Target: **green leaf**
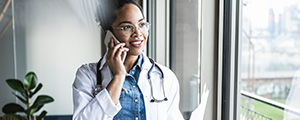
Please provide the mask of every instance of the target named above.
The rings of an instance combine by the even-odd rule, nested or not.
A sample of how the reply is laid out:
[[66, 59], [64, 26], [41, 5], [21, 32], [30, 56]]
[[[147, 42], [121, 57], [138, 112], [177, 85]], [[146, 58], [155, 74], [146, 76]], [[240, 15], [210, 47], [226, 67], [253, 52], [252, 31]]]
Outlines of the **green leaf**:
[[13, 92], [13, 93], [19, 100], [25, 104], [27, 104], [27, 100], [26, 100], [20, 96]]
[[37, 112], [45, 105], [42, 105], [38, 107], [36, 111]]
[[30, 111], [30, 115], [35, 114], [33, 113], [37, 112], [37, 109], [39, 108], [32, 108]]
[[12, 118], [19, 120], [24, 120], [26, 119], [22, 117], [22, 116], [14, 114], [6, 114], [5, 117]]
[[28, 89], [31, 90], [36, 87], [38, 79], [37, 78], [36, 74], [34, 72], [30, 72], [26, 74], [24, 82], [24, 86]]
[[46, 115], [47, 113], [44, 109], [44, 112], [43, 110], [37, 118], [37, 120], [42, 120], [42, 117], [43, 119]]
[[8, 114], [15, 114], [17, 112], [24, 112], [25, 111], [23, 107], [15, 103], [9, 103], [5, 105], [2, 109], [3, 113]]
[[47, 103], [53, 102], [55, 100], [53, 98], [47, 95], [39, 95], [34, 102], [32, 106], [32, 110], [33, 108], [37, 108]]
[[35, 94], [41, 89], [43, 85], [40, 83], [39, 83], [37, 87], [34, 91], [34, 92], [30, 94], [30, 98], [31, 97]]
[[20, 93], [22, 96], [26, 98], [27, 97], [25, 93], [26, 92], [23, 84], [20, 80], [14, 79], [8, 79], [7, 81], [6, 79], [7, 84], [13, 89]]
[[31, 115], [39, 111], [44, 105], [40, 105], [40, 106], [34, 108], [30, 108], [30, 113]]

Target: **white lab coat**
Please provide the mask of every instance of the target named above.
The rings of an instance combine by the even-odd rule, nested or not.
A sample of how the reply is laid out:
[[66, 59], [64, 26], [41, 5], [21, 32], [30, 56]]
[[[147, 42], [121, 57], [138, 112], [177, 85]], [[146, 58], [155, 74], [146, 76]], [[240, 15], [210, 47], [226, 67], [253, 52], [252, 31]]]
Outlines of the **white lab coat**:
[[[73, 99], [74, 109], [73, 120], [110, 120], [120, 111], [122, 107], [119, 102], [115, 105], [112, 101], [106, 89], [105, 88], [109, 83], [112, 78], [112, 74], [109, 68], [105, 63], [106, 59], [106, 54], [101, 62], [100, 69], [102, 69], [102, 85], [104, 89], [94, 97], [93, 92], [96, 87], [97, 80], [96, 79], [96, 69], [97, 63], [91, 63], [82, 65], [77, 71], [75, 80], [73, 84]], [[147, 120], [183, 120], [182, 114], [179, 110], [179, 84], [177, 78], [171, 70], [166, 67], [159, 65], [163, 72], [165, 77], [164, 82], [165, 93], [168, 100], [160, 103], [151, 103], [151, 90], [149, 81], [147, 77], [147, 74], [152, 64], [144, 53], [143, 54], [144, 61], [141, 70], [140, 76], [138, 84], [143, 94]], [[163, 92], [161, 78], [161, 74], [155, 66], [151, 73], [151, 77], [153, 88], [154, 97], [157, 99], [163, 99]]]

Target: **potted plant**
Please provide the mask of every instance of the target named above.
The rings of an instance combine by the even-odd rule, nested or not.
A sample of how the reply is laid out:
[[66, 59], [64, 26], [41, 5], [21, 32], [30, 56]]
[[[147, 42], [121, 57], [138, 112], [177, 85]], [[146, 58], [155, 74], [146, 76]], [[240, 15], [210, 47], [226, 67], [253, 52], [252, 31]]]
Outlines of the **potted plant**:
[[[5, 116], [10, 118], [14, 118], [18, 120], [42, 120], [47, 113], [44, 109], [36, 118], [33, 114], [37, 112], [47, 103], [53, 102], [54, 100], [53, 98], [47, 95], [38, 95], [33, 104], [31, 98], [41, 89], [43, 85], [40, 82], [38, 85], [38, 80], [36, 75], [34, 72], [30, 72], [28, 73], [27, 73], [23, 82], [17, 79], [7, 79], [6, 82], [10, 88], [11, 88], [17, 92], [13, 92], [13, 96], [14, 94], [21, 102], [25, 104], [26, 108], [24, 108], [20, 105], [15, 103], [9, 103], [5, 105], [2, 109], [3, 113], [5, 113]], [[25, 115], [26, 116], [17, 114], [18, 113], [25, 113]]]

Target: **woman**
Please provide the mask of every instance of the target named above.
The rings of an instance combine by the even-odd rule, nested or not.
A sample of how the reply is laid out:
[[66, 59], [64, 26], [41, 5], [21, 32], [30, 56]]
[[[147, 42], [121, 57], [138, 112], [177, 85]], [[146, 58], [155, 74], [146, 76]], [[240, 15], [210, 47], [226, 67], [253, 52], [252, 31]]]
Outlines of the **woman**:
[[[112, 119], [133, 120], [131, 119], [166, 120], [183, 119], [178, 107], [179, 107], [179, 85], [176, 77], [172, 71], [161, 65], [155, 65], [153, 61], [146, 56], [143, 52], [148, 39], [148, 32], [150, 24], [146, 22], [140, 6], [134, 0], [102, 0], [98, 6], [98, 19], [102, 28], [106, 31], [110, 30], [118, 40], [120, 43], [115, 45], [112, 37], [108, 45], [108, 50], [103, 57], [98, 63], [91, 63], [82, 65], [77, 71], [75, 80], [73, 86], [73, 95], [74, 109], [73, 120], [107, 120]], [[127, 53], [124, 63], [122, 60], [122, 53], [127, 51]], [[101, 87], [99, 93], [95, 92], [98, 83]]]

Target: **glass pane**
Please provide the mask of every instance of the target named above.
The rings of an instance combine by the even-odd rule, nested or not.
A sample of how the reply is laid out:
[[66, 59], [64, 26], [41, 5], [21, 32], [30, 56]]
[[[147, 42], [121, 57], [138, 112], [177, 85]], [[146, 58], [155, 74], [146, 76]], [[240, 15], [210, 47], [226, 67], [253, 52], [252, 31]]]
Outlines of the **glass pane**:
[[[241, 48], [241, 63], [240, 67], [241, 77], [241, 91], [245, 91], [270, 100], [275, 103], [280, 103], [284, 105], [290, 106], [299, 110], [300, 108], [300, 71], [300, 4], [300, 0], [244, 0], [242, 8], [242, 31]], [[300, 119], [300, 113], [297, 115], [285, 109], [281, 109], [272, 105], [267, 104], [249, 98], [242, 95], [241, 100], [241, 106], [240, 111], [242, 119], [252, 119], [269, 118], [278, 120], [285, 119]]]
[[[84, 63], [95, 62], [99, 60], [100, 56], [100, 30], [97, 23], [95, 21], [95, 14], [93, 13], [95, 6], [96, 0], [83, 1], [81, 0], [61, 0], [57, 1], [47, 0], [0, 0], [0, 16], [5, 15], [0, 18], [0, 95], [1, 93], [0, 102], [1, 109], [6, 104], [12, 102], [22, 103], [13, 96], [12, 91], [7, 85], [5, 81], [7, 79], [16, 77], [21, 80], [23, 80], [26, 73], [32, 71], [38, 75], [39, 82], [43, 84], [43, 87], [40, 94], [46, 94], [55, 98], [55, 102], [45, 106], [43, 108], [47, 110], [48, 114], [65, 115], [72, 114], [72, 91], [71, 86], [74, 80], [74, 76], [78, 67]], [[8, 4], [8, 8], [5, 13], [4, 11], [7, 2], [12, 2]], [[0, 111], [0, 116], [2, 116], [4, 112]], [[65, 106], [58, 109], [57, 106]], [[52, 89], [54, 85], [56, 89]], [[9, 23], [13, 20], [11, 24]]]
[[201, 0], [190, 0], [186, 1], [180, 0], [175, 0], [171, 1], [171, 41], [170, 39], [171, 45], [171, 69], [174, 71], [178, 78], [180, 86], [180, 107], [181, 111], [186, 119], [189, 118], [191, 112], [198, 106], [199, 102], [199, 93], [200, 87], [199, 89], [200, 77], [199, 73], [200, 65], [200, 32], [201, 22], [200, 18], [201, 8], [200, 9]]
[[[14, 45], [13, 28], [13, 20], [12, 5], [11, 1], [7, 0], [0, 0], [0, 95], [1, 95], [0, 99], [0, 103], [1, 109], [8, 101], [13, 102], [15, 102], [16, 98], [12, 95], [6, 95], [11, 93], [12, 91], [10, 87], [7, 84], [5, 80], [9, 78], [14, 78], [15, 76], [15, 66], [14, 55], [15, 49]], [[0, 115], [1, 117], [3, 114], [1, 110]]]

